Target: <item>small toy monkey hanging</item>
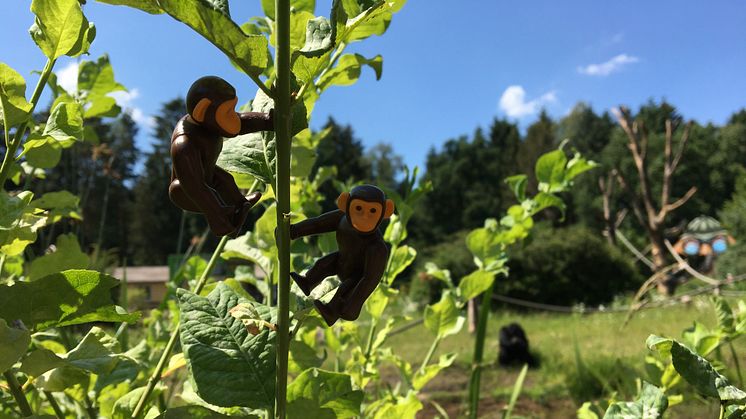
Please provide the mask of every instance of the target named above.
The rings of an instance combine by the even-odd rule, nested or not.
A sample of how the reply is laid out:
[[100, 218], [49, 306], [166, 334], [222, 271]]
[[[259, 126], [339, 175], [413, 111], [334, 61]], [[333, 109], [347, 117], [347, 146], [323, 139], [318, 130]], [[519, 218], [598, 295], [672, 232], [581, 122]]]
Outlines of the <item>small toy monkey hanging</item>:
[[195, 81], [189, 90], [186, 100], [187, 114], [177, 124], [172, 135], [171, 143], [172, 171], [169, 196], [173, 203], [187, 211], [202, 213], [206, 218], [211, 230], [218, 236], [237, 235], [244, 223], [249, 211], [261, 197], [261, 193], [255, 192], [246, 197], [240, 191], [231, 175], [215, 164], [222, 149], [223, 137], [234, 137], [238, 135], [261, 131], [273, 131], [272, 113], [267, 114], [254, 112], [236, 113], [235, 108], [238, 99], [234, 87], [220, 77], [206, 76]]
[[362, 185], [340, 195], [337, 200], [338, 209], [290, 226], [290, 239], [336, 231], [338, 251], [321, 257], [303, 276], [294, 272], [290, 274], [298, 286], [307, 295], [327, 277], [337, 275], [342, 282], [331, 301], [325, 304], [317, 300], [315, 306], [330, 327], [340, 318], [347, 320], [354, 320], [358, 318], [363, 305], [366, 300], [376, 288], [383, 275], [388, 262], [389, 250], [378, 227], [383, 220], [388, 218], [394, 213], [394, 202], [390, 199], [386, 199], [383, 191], [373, 185]]

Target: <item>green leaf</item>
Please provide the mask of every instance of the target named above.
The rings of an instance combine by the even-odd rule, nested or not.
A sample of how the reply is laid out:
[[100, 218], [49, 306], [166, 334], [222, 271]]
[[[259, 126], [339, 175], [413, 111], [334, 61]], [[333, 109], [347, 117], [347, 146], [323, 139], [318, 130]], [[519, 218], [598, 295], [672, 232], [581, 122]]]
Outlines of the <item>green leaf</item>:
[[31, 341], [30, 334], [27, 330], [23, 330], [9, 327], [5, 320], [0, 319], [0, 371], [4, 372], [10, 369], [25, 353]]
[[0, 63], [0, 125], [7, 126], [8, 129], [21, 123], [27, 120], [32, 106], [25, 98], [26, 84], [24, 78], [12, 68], [4, 63]]
[[440, 371], [452, 365], [457, 356], [456, 352], [451, 354], [441, 355], [439, 359], [438, 363], [429, 365], [424, 368], [424, 370], [418, 370], [414, 376], [412, 382], [412, 387], [416, 390], [420, 390], [434, 378], [435, 378]]
[[79, 214], [79, 198], [68, 191], [64, 190], [60, 191], [45, 193], [42, 197], [31, 202], [29, 206], [49, 211], [48, 217], [54, 222], [58, 221], [63, 217], [67, 217], [82, 220], [82, 218]]
[[335, 373], [314, 368], [305, 371], [301, 374], [288, 386], [287, 393], [288, 404], [287, 409], [288, 417], [323, 419], [332, 419], [344, 417], [356, 417], [360, 415], [360, 407], [364, 395], [361, 390], [353, 390], [351, 377], [347, 374]]
[[424, 324], [426, 328], [437, 337], [442, 338], [458, 333], [461, 329], [465, 320], [461, 314], [454, 297], [450, 290], [443, 293], [439, 302], [426, 307], [424, 314]]
[[587, 160], [583, 158], [581, 154], [576, 152], [571, 160], [568, 162], [565, 175], [565, 180], [568, 182], [572, 181], [575, 177], [598, 166], [598, 164], [592, 161]]
[[424, 407], [417, 397], [415, 392], [409, 391], [406, 397], [397, 397], [395, 403], [388, 403], [378, 410], [373, 418], [376, 419], [386, 419], [390, 418], [405, 419], [414, 419], [417, 413]]
[[[114, 405], [111, 418], [114, 419], [130, 419], [135, 409], [140, 398], [147, 388], [143, 386], [135, 389], [118, 399]], [[156, 386], [150, 397], [156, 400], [158, 396], [162, 391], [162, 386]], [[151, 417], [149, 411], [145, 418]]]
[[217, 165], [228, 171], [251, 175], [268, 186], [273, 187], [275, 183], [274, 179], [275, 173], [274, 169], [276, 164], [276, 144], [274, 136], [266, 136], [261, 133], [252, 133], [235, 137], [224, 142], [223, 149], [217, 161]]
[[369, 297], [366, 301], [365, 304], [366, 311], [370, 314], [372, 318], [380, 319], [387, 305], [390, 298], [398, 294], [398, 291], [389, 287], [386, 283], [380, 283], [374, 292]]
[[24, 151], [22, 152], [21, 156], [25, 157], [27, 163], [35, 168], [46, 169], [55, 167], [60, 161], [62, 153], [62, 145], [51, 137], [44, 137], [37, 134], [30, 134], [23, 146]]
[[10, 286], [0, 286], [0, 317], [9, 321], [22, 320], [30, 330], [39, 331], [49, 328], [97, 321], [116, 322], [134, 322], [140, 317], [140, 313], [128, 314], [121, 308], [114, 305], [111, 300], [111, 289], [119, 284], [118, 280], [109, 275], [93, 271], [83, 270], [68, 270], [43, 277], [33, 282], [17, 282]]
[[86, 372], [78, 368], [72, 367], [60, 367], [49, 371], [36, 379], [34, 382], [35, 387], [41, 390], [53, 392], [60, 392], [76, 386], [83, 388], [88, 388], [90, 381], [90, 375]]
[[114, 99], [108, 94], [118, 91], [126, 91], [127, 89], [115, 80], [113, 69], [109, 59], [108, 55], [104, 54], [95, 61], [85, 61], [81, 62], [78, 72], [78, 90], [85, 101], [84, 112], [85, 118], [104, 117], [113, 117], [118, 115], [121, 110]]
[[[240, 406], [266, 409], [274, 406], [275, 371], [275, 332], [266, 329], [257, 335], [253, 335], [248, 332], [241, 321], [230, 314], [230, 310], [241, 303], [250, 303], [220, 282], [215, 289], [206, 297], [201, 297], [182, 289], [177, 290], [177, 295], [181, 312], [181, 343], [197, 393], [208, 403], [223, 407]], [[270, 323], [276, 323], [276, 310], [262, 305], [254, 304], [262, 319]]]
[[54, 252], [35, 259], [29, 264], [27, 273], [30, 281], [32, 281], [54, 273], [70, 269], [84, 269], [88, 267], [89, 261], [87, 254], [83, 252], [80, 248], [77, 238], [74, 234], [65, 234], [58, 236], [56, 243], [56, 249]]
[[34, 25], [29, 30], [34, 41], [50, 60], [54, 60], [64, 55], [76, 56], [88, 51], [83, 46], [83, 44], [90, 45], [90, 26], [87, 20], [83, 15], [79, 0], [32, 0], [31, 10], [36, 16]]
[[385, 275], [384, 280], [387, 284], [391, 284], [397, 276], [403, 272], [408, 266], [412, 264], [416, 257], [417, 253], [414, 248], [404, 245], [406, 246], [397, 247], [390, 257], [389, 263]]
[[10, 257], [20, 255], [28, 245], [36, 240], [36, 231], [46, 224], [46, 217], [34, 215], [35, 209], [29, 206], [34, 194], [26, 190], [12, 197], [4, 191], [0, 191], [0, 252]]
[[523, 202], [526, 198], [527, 177], [524, 173], [506, 178], [505, 181], [513, 192], [519, 202]]
[[730, 385], [726, 377], [718, 373], [708, 361], [675, 340], [662, 338], [651, 334], [647, 341], [648, 347], [652, 349], [658, 349], [664, 354], [669, 347], [673, 364], [677, 372], [703, 395], [716, 398], [722, 401], [738, 401], [746, 399], [746, 392]]
[[139, 9], [148, 13], [153, 14], [161, 14], [165, 12], [158, 4], [158, 0], [97, 0], [100, 2], [113, 5], [123, 5]]
[[502, 240], [502, 235], [498, 234], [491, 228], [480, 228], [471, 231], [466, 238], [466, 243], [468, 248], [475, 258], [478, 266], [483, 270], [494, 272], [502, 268], [507, 260], [505, 254], [505, 244]]
[[335, 35], [332, 24], [322, 15], [313, 19], [308, 20], [306, 24], [305, 44], [298, 52], [307, 57], [319, 56], [332, 49], [335, 41]]
[[190, 1], [176, 0], [159, 0], [158, 3], [164, 11], [176, 19], [186, 24], [216, 46], [246, 73], [251, 75], [258, 76], [263, 72], [269, 63], [269, 59], [267, 39], [261, 35], [246, 35], [241, 28], [221, 11], [215, 9], [213, 5], [205, 0], [194, 0]]
[[652, 419], [662, 418], [668, 406], [668, 399], [661, 389], [647, 382], [643, 382], [643, 387], [640, 394], [634, 402], [617, 402], [610, 405], [605, 414], [603, 419], [627, 419], [631, 418]]
[[542, 210], [550, 207], [554, 207], [560, 210], [563, 217], [564, 217], [566, 207], [562, 199], [555, 195], [550, 193], [544, 192], [539, 192], [533, 199], [534, 205], [531, 211], [531, 215], [535, 215]]
[[495, 279], [495, 274], [493, 273], [482, 270], [476, 270], [460, 280], [458, 287], [461, 298], [465, 301], [476, 297], [488, 289], [493, 283]]
[[383, 59], [381, 55], [378, 55], [373, 58], [368, 59], [359, 54], [345, 54], [339, 60], [336, 66], [326, 73], [318, 82], [318, 86], [322, 91], [333, 85], [345, 86], [354, 84], [359, 79], [363, 65], [367, 65], [375, 71], [376, 76], [376, 80], [380, 80], [383, 68]]
[[567, 164], [567, 158], [563, 150], [559, 149], [544, 154], [538, 159], [535, 168], [536, 177], [539, 182], [551, 185], [561, 184], [564, 180], [565, 165]]
[[58, 355], [47, 349], [39, 349], [32, 352], [23, 360], [21, 371], [30, 376], [37, 377], [55, 368], [66, 367], [77, 368], [100, 375], [110, 374], [121, 358], [113, 352], [118, 349], [118, 342], [113, 338], [109, 336], [100, 328], [94, 326], [78, 345], [66, 354]]
[[225, 246], [221, 257], [225, 259], [238, 258], [246, 260], [256, 264], [268, 275], [272, 272], [272, 261], [257, 244], [255, 234], [251, 232], [248, 232], [243, 235], [228, 241]]
[[159, 415], [156, 419], [227, 419], [231, 417], [214, 411], [202, 406], [196, 405], [192, 405], [188, 406], [184, 406], [168, 409]]
[[301, 146], [297, 146], [294, 142], [291, 149], [291, 176], [295, 177], [308, 178], [316, 161], [316, 153], [315, 149]]

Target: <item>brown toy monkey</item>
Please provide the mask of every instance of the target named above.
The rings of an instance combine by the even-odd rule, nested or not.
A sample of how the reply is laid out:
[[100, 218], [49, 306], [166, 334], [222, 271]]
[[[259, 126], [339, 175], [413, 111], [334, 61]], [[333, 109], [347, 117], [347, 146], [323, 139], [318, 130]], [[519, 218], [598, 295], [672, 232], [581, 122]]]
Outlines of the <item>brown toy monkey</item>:
[[247, 133], [274, 130], [272, 113], [267, 114], [254, 112], [238, 113], [235, 110], [237, 99], [235, 88], [223, 79], [213, 76], [206, 76], [195, 81], [189, 90], [186, 100], [187, 114], [177, 124], [172, 135], [171, 143], [172, 171], [169, 196], [173, 203], [185, 210], [204, 214], [211, 229], [216, 236], [237, 235], [244, 223], [249, 211], [262, 196], [257, 191], [246, 197], [241, 193], [231, 174], [216, 165], [223, 143], [223, 136], [228, 138]]
[[327, 304], [315, 300], [315, 306], [330, 327], [340, 318], [347, 320], [354, 320], [358, 318], [363, 305], [366, 300], [376, 288], [385, 271], [390, 251], [378, 227], [383, 220], [388, 218], [394, 213], [394, 202], [390, 199], [386, 199], [383, 191], [373, 185], [361, 185], [341, 194], [337, 201], [338, 209], [290, 226], [290, 239], [336, 231], [338, 251], [321, 257], [303, 276], [293, 271], [291, 276], [303, 292], [307, 295], [327, 277], [337, 275], [342, 282], [332, 300]]

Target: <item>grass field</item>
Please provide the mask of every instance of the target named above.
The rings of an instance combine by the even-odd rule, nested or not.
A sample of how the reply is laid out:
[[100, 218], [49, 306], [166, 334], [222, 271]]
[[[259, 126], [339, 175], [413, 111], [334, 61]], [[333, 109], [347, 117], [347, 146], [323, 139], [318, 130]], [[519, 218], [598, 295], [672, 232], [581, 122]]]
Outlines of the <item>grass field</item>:
[[[651, 333], [680, 339], [681, 333], [696, 320], [711, 327], [717, 322], [709, 299], [699, 298], [688, 304], [638, 312], [624, 329], [620, 329], [626, 313], [568, 314], [523, 313], [496, 311], [490, 319], [485, 358], [490, 364], [483, 373], [480, 417], [500, 417], [500, 410], [507, 402], [520, 368], [499, 368], [496, 361], [499, 348], [498, 335], [500, 327], [517, 321], [525, 330], [530, 343], [531, 351], [540, 361], [539, 367], [529, 370], [522, 393], [514, 414], [526, 417], [553, 418], [574, 418], [576, 409], [585, 401], [607, 399], [609, 394], [616, 391], [619, 399], [631, 400], [636, 394], [635, 376], [646, 378], [644, 359], [649, 352], [644, 343]], [[446, 409], [451, 417], [463, 415], [463, 401], [466, 395], [473, 337], [465, 329], [457, 335], [447, 338], [438, 349], [436, 355], [455, 351], [459, 353], [456, 364], [443, 372], [423, 391], [429, 399], [436, 401]], [[666, 416], [677, 418], [718, 418], [718, 406], [713, 401], [706, 401], [691, 393], [686, 383], [681, 383], [673, 390], [685, 392], [685, 402], [670, 408]], [[390, 338], [389, 344], [410, 362], [418, 362], [424, 358], [430, 341], [420, 337], [429, 333], [420, 325]], [[746, 354], [746, 341], [735, 341], [737, 354]], [[436, 411], [431, 405], [419, 417], [435, 417]], [[727, 352], [723, 357], [727, 364], [733, 364]], [[580, 356], [582, 367], [578, 367], [576, 352]]]

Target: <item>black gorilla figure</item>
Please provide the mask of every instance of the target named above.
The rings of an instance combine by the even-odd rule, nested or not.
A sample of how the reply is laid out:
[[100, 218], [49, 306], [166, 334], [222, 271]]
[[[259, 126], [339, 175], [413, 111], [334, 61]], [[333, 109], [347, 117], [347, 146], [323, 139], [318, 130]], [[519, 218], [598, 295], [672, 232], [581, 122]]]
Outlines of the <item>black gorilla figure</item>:
[[535, 365], [535, 360], [529, 352], [529, 343], [523, 328], [517, 323], [512, 323], [501, 328], [499, 335], [499, 356], [498, 360], [500, 365], [504, 366], [529, 364], [531, 366]]
[[383, 275], [388, 262], [389, 250], [378, 227], [383, 220], [388, 218], [394, 213], [394, 202], [385, 198], [383, 191], [373, 185], [361, 185], [341, 194], [337, 201], [338, 209], [290, 226], [290, 235], [291, 239], [335, 231], [338, 251], [321, 257], [304, 275], [293, 272], [291, 276], [302, 291], [307, 295], [327, 277], [337, 275], [342, 282], [331, 301], [325, 304], [317, 300], [314, 305], [330, 327], [339, 319], [350, 320], [357, 319], [365, 301], [376, 288]]

